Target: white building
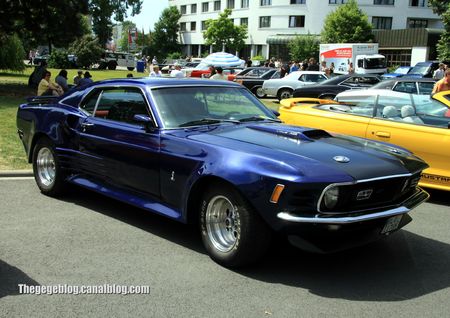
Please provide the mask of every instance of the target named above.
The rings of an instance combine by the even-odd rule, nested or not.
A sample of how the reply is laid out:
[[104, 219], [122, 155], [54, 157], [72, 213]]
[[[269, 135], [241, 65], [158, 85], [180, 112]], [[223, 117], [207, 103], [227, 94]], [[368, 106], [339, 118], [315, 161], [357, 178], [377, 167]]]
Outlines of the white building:
[[[184, 46], [184, 54], [197, 56], [209, 51], [210, 47], [205, 47], [202, 32], [205, 28], [205, 22], [209, 19], [216, 19], [221, 12], [226, 8], [232, 9], [231, 17], [236, 25], [247, 24], [248, 28], [248, 35], [245, 48], [239, 52], [239, 56], [246, 57], [261, 55], [267, 58], [272, 56], [287, 57], [286, 43], [297, 34], [320, 34], [326, 16], [348, 0], [209, 0], [169, 0], [169, 5], [177, 7], [182, 14], [180, 21], [180, 41]], [[427, 0], [358, 0], [358, 5], [367, 15], [376, 30], [425, 29], [443, 29], [442, 21], [428, 6]], [[425, 60], [433, 55], [429, 48], [423, 47], [423, 43], [418, 43], [421, 52], [414, 58]], [[386, 49], [393, 50], [395, 58], [395, 50], [404, 51], [405, 47], [384, 47], [380, 42], [380, 50]], [[414, 56], [414, 44], [408, 43], [409, 57]]]

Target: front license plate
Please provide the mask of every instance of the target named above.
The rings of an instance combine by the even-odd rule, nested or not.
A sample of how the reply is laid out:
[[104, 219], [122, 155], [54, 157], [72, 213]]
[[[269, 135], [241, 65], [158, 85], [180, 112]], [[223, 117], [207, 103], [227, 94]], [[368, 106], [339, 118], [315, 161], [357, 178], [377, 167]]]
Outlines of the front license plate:
[[381, 234], [385, 234], [393, 231], [397, 229], [400, 223], [403, 216], [404, 215], [399, 215], [392, 217], [387, 220], [386, 223], [381, 232]]

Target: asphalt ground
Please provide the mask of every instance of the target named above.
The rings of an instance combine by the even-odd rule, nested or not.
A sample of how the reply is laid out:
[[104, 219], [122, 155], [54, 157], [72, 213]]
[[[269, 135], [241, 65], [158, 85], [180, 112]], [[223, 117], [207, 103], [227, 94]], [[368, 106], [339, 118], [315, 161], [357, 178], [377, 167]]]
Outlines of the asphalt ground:
[[[1, 176], [0, 182], [0, 317], [268, 317], [447, 317], [450, 309], [450, 197], [446, 192], [432, 192], [432, 199], [412, 212], [413, 222], [387, 239], [364, 247], [330, 255], [309, 254], [295, 249], [282, 240], [275, 242], [266, 257], [253, 267], [236, 271], [226, 269], [214, 263], [205, 253], [196, 227], [184, 225], [130, 206], [75, 187], [64, 197], [56, 199], [41, 195], [32, 178], [24, 176], [17, 177]], [[150, 285], [150, 294], [136, 295], [77, 295], [69, 294], [47, 295], [25, 295], [19, 293], [18, 284], [43, 286], [65, 284], [78, 286], [110, 284], [123, 285]]]

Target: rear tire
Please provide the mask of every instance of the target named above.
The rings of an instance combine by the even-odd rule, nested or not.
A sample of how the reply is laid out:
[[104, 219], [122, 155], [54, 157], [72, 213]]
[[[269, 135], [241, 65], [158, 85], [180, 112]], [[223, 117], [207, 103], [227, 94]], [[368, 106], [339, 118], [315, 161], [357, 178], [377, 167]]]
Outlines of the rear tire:
[[63, 193], [66, 186], [65, 177], [65, 173], [61, 167], [55, 152], [55, 148], [52, 142], [46, 138], [41, 138], [37, 143], [33, 151], [33, 160], [32, 158], [34, 177], [37, 185], [42, 193], [49, 196], [57, 196]]
[[115, 70], [117, 66], [118, 65], [114, 62], [109, 62], [108, 65], [108, 69], [111, 70]]
[[134, 67], [128, 67], [126, 68], [130, 71], [133, 71], [134, 69]]
[[207, 188], [202, 198], [200, 206], [200, 224], [202, 240], [205, 247], [210, 257], [216, 262], [226, 267], [233, 268], [245, 266], [256, 261], [261, 258], [266, 251], [270, 244], [271, 236], [271, 230], [258, 214], [233, 187], [225, 184], [216, 183]]
[[283, 99], [292, 98], [292, 93], [293, 93], [291, 89], [283, 88], [285, 89], [281, 89], [278, 93], [277, 96], [280, 101]]

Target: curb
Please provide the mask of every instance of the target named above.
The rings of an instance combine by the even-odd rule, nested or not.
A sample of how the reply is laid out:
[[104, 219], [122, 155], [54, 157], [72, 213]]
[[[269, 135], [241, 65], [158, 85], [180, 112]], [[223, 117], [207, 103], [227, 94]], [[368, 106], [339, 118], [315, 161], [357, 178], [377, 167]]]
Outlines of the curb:
[[29, 177], [33, 176], [33, 171], [31, 170], [0, 170], [0, 177]]

